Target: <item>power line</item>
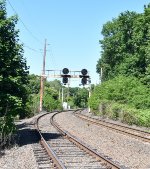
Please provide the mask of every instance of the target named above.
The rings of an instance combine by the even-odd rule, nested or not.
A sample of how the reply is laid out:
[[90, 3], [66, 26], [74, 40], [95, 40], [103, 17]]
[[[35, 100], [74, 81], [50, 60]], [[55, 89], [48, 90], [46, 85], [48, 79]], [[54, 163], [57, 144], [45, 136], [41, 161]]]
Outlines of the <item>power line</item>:
[[22, 45], [25, 47], [35, 52], [41, 53], [43, 53], [39, 51], [30, 47], [26, 45]]
[[10, 2], [11, 1], [7, 0], [10, 6], [15, 13], [18, 17], [24, 27], [31, 36], [37, 41], [41, 44], [44, 44], [35, 36], [34, 35], [30, 30], [24, 23], [20, 17], [19, 16], [17, 12], [13, 6]]
[[31, 50], [35, 52], [42, 53], [40, 49], [39, 50], [32, 48], [27, 45], [21, 40], [18, 40], [22, 43], [23, 47], [29, 48], [27, 49]]
[[[41, 44], [43, 45], [43, 43], [35, 36], [34, 35], [30, 30], [25, 24], [21, 18], [19, 16], [17, 12], [9, 0], [7, 0], [10, 6], [14, 12], [18, 17], [20, 21], [24, 27], [27, 31], [32, 37], [33, 38]], [[51, 54], [50, 52], [51, 64], [55, 67], [56, 67], [56, 63], [55, 65], [53, 54], [52, 49], [50, 50]], [[23, 44], [23, 46], [29, 49], [30, 50], [35, 51], [33, 52], [43, 53], [39, 51], [30, 47], [24, 43], [20, 40]], [[48, 51], [47, 49], [46, 51]]]

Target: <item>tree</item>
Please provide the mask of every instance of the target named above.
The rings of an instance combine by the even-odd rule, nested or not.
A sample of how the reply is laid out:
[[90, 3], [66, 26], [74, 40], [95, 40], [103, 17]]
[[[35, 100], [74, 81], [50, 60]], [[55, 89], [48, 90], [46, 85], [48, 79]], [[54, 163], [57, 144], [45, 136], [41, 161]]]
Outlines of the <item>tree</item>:
[[144, 31], [144, 41], [145, 39], [144, 43], [146, 43], [145, 50], [145, 62], [146, 66], [145, 71], [145, 75], [142, 80], [143, 80], [143, 83], [148, 85], [149, 88], [150, 86], [150, 46], [149, 48], [150, 44], [150, 4], [144, 7], [144, 26], [145, 24], [144, 28], [143, 33]]
[[23, 57], [23, 46], [19, 44], [18, 32], [20, 32], [14, 28], [17, 22], [17, 16], [13, 16], [7, 19], [6, 4], [5, 0], [0, 0], [0, 115], [1, 123], [4, 125], [1, 125], [0, 130], [3, 132], [3, 136], [8, 134], [9, 133], [14, 129], [13, 122], [14, 117], [19, 113], [20, 117], [24, 117], [25, 115], [27, 96], [28, 96], [27, 91], [25, 86], [28, 82], [28, 77], [27, 79], [28, 72], [28, 68], [26, 64], [26, 60]]
[[39, 95], [40, 87], [40, 76], [32, 74], [30, 75], [29, 73], [28, 77], [28, 81], [29, 81], [27, 85], [26, 86], [26, 87], [28, 91], [28, 97], [27, 108], [27, 112], [26, 116], [29, 117], [33, 116], [34, 115], [38, 112], [39, 112], [39, 107], [40, 93]]
[[62, 86], [60, 80], [54, 79], [56, 80], [50, 81], [46, 81], [45, 86], [48, 87], [55, 88], [58, 92], [60, 90]]
[[31, 74], [32, 75], [28, 75], [28, 78], [29, 82], [27, 86], [28, 88], [29, 93], [32, 94], [38, 94], [40, 90], [40, 79], [41, 77], [37, 75]]
[[57, 110], [55, 109], [59, 110], [58, 109], [60, 110], [62, 107], [61, 108], [61, 103], [59, 99], [59, 95], [57, 90], [55, 88], [51, 88], [45, 87], [43, 101], [43, 108], [47, 110], [48, 111]]
[[[101, 57], [98, 61], [97, 66], [97, 71], [100, 75], [100, 72], [102, 67], [103, 73], [102, 81], [108, 80], [117, 76], [121, 74], [127, 76], [134, 76], [142, 80], [145, 76], [147, 73], [147, 77], [149, 77], [150, 53], [149, 47], [150, 43], [150, 17], [149, 19], [150, 13], [150, 6], [148, 5], [144, 10], [144, 14], [138, 14], [134, 12], [131, 12], [127, 11], [119, 15], [118, 18], [114, 19], [113, 20], [106, 23], [103, 27], [102, 33], [104, 37], [104, 39], [100, 41], [100, 43], [102, 47], [102, 53]], [[146, 84], [147, 82], [147, 78], [144, 80]]]
[[78, 88], [78, 90], [76, 94], [76, 96], [75, 94], [73, 101], [74, 99], [74, 104], [78, 107], [83, 108], [87, 107], [88, 100], [89, 94], [88, 90], [85, 88], [80, 89], [82, 88]]

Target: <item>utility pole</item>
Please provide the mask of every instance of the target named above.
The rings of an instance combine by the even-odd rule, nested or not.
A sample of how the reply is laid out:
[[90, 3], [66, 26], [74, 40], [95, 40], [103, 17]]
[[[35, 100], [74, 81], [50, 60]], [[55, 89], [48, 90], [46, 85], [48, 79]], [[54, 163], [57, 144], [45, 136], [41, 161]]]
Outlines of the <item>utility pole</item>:
[[69, 80], [67, 91], [67, 104], [68, 106], [69, 95], [70, 97], [69, 90], [70, 82]]
[[63, 99], [64, 95], [64, 92], [63, 87], [62, 85], [62, 105], [63, 107], [63, 103], [64, 97]]
[[45, 72], [45, 64], [46, 52], [46, 48], [47, 44], [46, 43], [46, 38], [45, 41], [44, 49], [43, 62], [43, 68], [41, 78], [40, 91], [40, 113], [42, 111], [42, 107], [43, 97], [44, 88], [44, 84], [45, 76], [44, 78]]
[[[91, 84], [89, 82], [89, 99], [91, 96]], [[89, 105], [88, 110], [89, 114], [91, 110], [90, 106]]]
[[59, 100], [61, 100], [61, 89], [59, 89]]

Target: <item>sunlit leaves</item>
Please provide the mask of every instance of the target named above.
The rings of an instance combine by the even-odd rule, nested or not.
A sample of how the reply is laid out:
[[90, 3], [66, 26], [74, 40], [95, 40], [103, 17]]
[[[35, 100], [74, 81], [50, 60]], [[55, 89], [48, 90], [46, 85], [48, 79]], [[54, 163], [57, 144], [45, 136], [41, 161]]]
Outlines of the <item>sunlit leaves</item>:
[[146, 80], [149, 76], [150, 75], [147, 71], [147, 67], [149, 67], [150, 63], [150, 7], [149, 5], [144, 7], [144, 13], [139, 14], [134, 12], [131, 12], [127, 11], [122, 13], [116, 18], [104, 24], [102, 32], [104, 38], [100, 42], [102, 49], [101, 57], [98, 62], [97, 65], [97, 71], [100, 75], [101, 67], [103, 72], [102, 81], [105, 81], [114, 77], [120, 74], [128, 76], [134, 76], [140, 79], [145, 83], [146, 85], [148, 80]]
[[150, 94], [149, 96], [150, 89], [145, 86], [137, 79], [133, 77], [126, 77], [120, 76], [102, 83], [101, 85], [97, 86], [96, 87], [92, 95], [90, 101], [92, 107], [94, 103], [94, 107], [96, 108], [95, 101], [97, 104], [98, 102], [97, 107], [100, 102], [100, 100], [106, 100], [115, 101], [119, 103], [131, 105], [131, 106], [136, 108], [139, 109], [149, 109], [150, 107], [149, 100], [150, 102]]
[[2, 133], [3, 131], [3, 136], [7, 136], [6, 135], [14, 130], [14, 118], [16, 115], [20, 115], [20, 117], [25, 117], [26, 107], [27, 98], [28, 96], [26, 88], [26, 84], [28, 83], [27, 74], [28, 76], [28, 68], [26, 65], [26, 61], [23, 57], [23, 51], [22, 47], [23, 46], [18, 43], [18, 30], [15, 29], [15, 26], [18, 20], [16, 16], [11, 16], [13, 17], [8, 18], [6, 14], [7, 14], [6, 10], [5, 1], [0, 1], [0, 117], [4, 127], [3, 126]]

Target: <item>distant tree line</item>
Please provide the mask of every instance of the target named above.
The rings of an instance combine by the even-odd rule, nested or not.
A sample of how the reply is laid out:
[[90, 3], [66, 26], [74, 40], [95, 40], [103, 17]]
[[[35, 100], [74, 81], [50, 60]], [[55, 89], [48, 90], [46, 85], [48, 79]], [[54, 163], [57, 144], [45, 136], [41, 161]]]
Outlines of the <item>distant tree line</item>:
[[[88, 101], [89, 93], [88, 89], [84, 88], [74, 87], [69, 87], [69, 88], [63, 85], [60, 80], [55, 79], [57, 80], [51, 81], [45, 80], [44, 82], [44, 86], [43, 105], [43, 110], [49, 111], [56, 110], [62, 110], [62, 101], [67, 103], [72, 109], [79, 108], [86, 108], [88, 105]], [[29, 79], [29, 84], [27, 85], [29, 93], [28, 108], [29, 116], [33, 116], [35, 113], [39, 112], [39, 108], [40, 92], [40, 77], [36, 75], [32, 74], [33, 75], [28, 75]], [[62, 94], [63, 96], [63, 101], [62, 98]]]

